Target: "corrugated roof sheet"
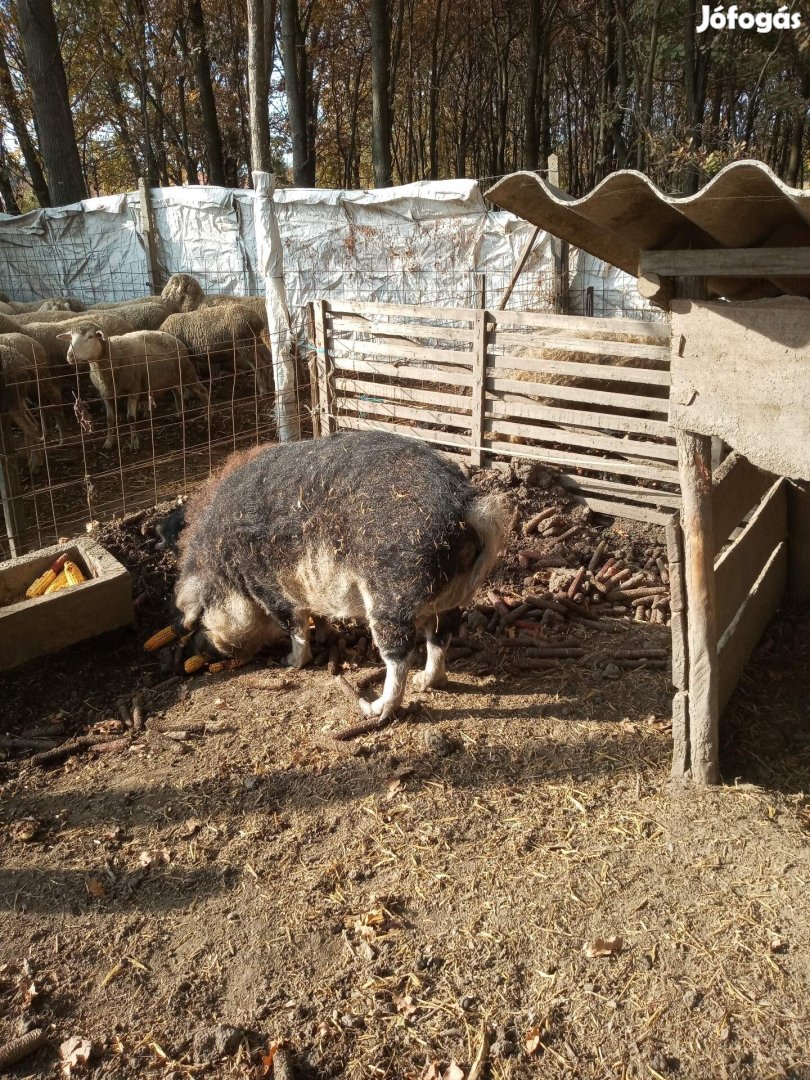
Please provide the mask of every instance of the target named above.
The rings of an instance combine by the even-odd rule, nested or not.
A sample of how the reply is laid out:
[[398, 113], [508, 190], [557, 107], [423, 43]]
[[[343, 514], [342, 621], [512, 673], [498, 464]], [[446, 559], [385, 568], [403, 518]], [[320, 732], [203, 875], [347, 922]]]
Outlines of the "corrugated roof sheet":
[[[728, 165], [694, 196], [672, 196], [663, 192], [641, 173], [629, 169], [612, 173], [587, 195], [577, 199], [558, 189], [533, 172], [517, 172], [499, 181], [485, 193], [492, 202], [582, 249], [636, 276], [640, 250], [656, 250], [758, 247], [810, 247], [810, 191], [788, 188], [763, 162], [743, 161]], [[775, 295], [784, 292], [810, 296], [810, 255], [808, 251], [808, 277], [779, 280], [714, 278], [708, 281], [710, 295], [746, 297]]]

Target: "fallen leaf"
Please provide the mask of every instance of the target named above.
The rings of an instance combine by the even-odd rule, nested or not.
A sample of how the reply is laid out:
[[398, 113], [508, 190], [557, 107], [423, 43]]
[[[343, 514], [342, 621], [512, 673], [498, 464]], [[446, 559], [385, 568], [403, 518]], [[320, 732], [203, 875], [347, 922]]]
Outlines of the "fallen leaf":
[[181, 829], [179, 836], [184, 839], [193, 837], [198, 833], [202, 826], [202, 823], [197, 819], [193, 817], [186, 820]]
[[89, 1061], [92, 1053], [92, 1044], [89, 1040], [79, 1036], [74, 1036], [60, 1044], [60, 1053], [62, 1073], [64, 1077], [68, 1078], [72, 1076], [74, 1070], [82, 1070]]
[[623, 940], [619, 935], [611, 938], [597, 938], [583, 946], [583, 951], [588, 958], [594, 958], [611, 956], [620, 954], [623, 950], [624, 945]]
[[393, 798], [396, 794], [402, 790], [404, 785], [399, 777], [393, 777], [388, 780], [386, 798], [389, 800]]
[[165, 848], [161, 849], [150, 849], [141, 852], [138, 858], [138, 863], [140, 867], [145, 869], [160, 865], [169, 863], [171, 860], [171, 853], [169, 849]]
[[465, 1073], [457, 1064], [454, 1059], [450, 1064], [444, 1075], [443, 1080], [465, 1080]]
[[437, 1063], [428, 1061], [426, 1064], [420, 1080], [440, 1080], [440, 1074]]
[[541, 1044], [541, 1034], [542, 1032], [540, 1027], [532, 1027], [525, 1032], [523, 1040], [524, 1051], [529, 1055], [534, 1055], [538, 1050]]
[[770, 940], [769, 944], [769, 948], [772, 953], [780, 953], [787, 950], [787, 943], [778, 935], [773, 935]]
[[260, 1077], [268, 1076], [271, 1072], [273, 1067], [273, 1062], [280, 1045], [280, 1041], [274, 1040], [269, 1045], [266, 1054], [262, 1056], [261, 1062], [262, 1070]]
[[107, 896], [107, 891], [103, 883], [98, 878], [89, 878], [85, 883], [88, 894], [96, 898], [103, 898]]
[[418, 1007], [414, 1004], [412, 995], [401, 996], [394, 994], [392, 999], [398, 1012], [407, 1017], [411, 1016], [416, 1012]]

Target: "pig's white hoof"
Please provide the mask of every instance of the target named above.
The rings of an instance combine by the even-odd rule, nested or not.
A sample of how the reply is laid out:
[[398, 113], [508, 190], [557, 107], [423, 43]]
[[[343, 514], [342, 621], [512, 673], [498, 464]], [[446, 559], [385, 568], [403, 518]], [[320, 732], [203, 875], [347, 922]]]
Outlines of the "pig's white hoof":
[[384, 710], [384, 703], [382, 698], [379, 698], [372, 703], [360, 697], [359, 702], [361, 711], [365, 717], [370, 718], [381, 716]]
[[414, 688], [419, 692], [424, 692], [433, 689], [442, 688], [448, 686], [448, 678], [446, 673], [434, 674], [424, 671], [417, 673], [414, 677]]
[[114, 445], [114, 441], [112, 437], [108, 437], [105, 441], [103, 445], [103, 450], [109, 450], [113, 449]]

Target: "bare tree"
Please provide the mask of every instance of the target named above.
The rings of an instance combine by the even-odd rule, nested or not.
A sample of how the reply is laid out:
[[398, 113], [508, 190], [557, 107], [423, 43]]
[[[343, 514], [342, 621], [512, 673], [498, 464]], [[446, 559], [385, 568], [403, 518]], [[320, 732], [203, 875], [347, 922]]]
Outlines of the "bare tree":
[[50, 195], [57, 204], [71, 203], [86, 198], [87, 192], [78, 151], [65, 73], [51, 0], [18, 0], [19, 27], [32, 94], [35, 120]]
[[313, 123], [314, 111], [311, 98], [309, 69], [306, 45], [306, 37], [299, 10], [298, 0], [280, 0], [281, 24], [281, 45], [292, 146], [294, 184], [301, 186], [314, 186], [316, 182]]
[[265, 51], [266, 45], [265, 0], [247, 0], [248, 30], [248, 82], [250, 121], [251, 165], [253, 170], [270, 172], [272, 167], [269, 140], [268, 81], [268, 64]]
[[210, 183], [224, 186], [226, 182], [221, 135], [217, 116], [203, 12], [201, 0], [190, 0], [188, 12], [188, 26], [191, 38], [191, 55], [199, 97], [204, 130], [208, 165], [208, 178]]
[[4, 44], [0, 37], [0, 98], [7, 113], [27, 168], [34, 193], [41, 207], [51, 206], [50, 194], [39, 157], [29, 134], [9, 69]]
[[377, 187], [391, 186], [392, 180], [391, 147], [392, 125], [390, 44], [391, 30], [391, 18], [388, 0], [370, 0], [372, 91], [372, 155], [375, 183]]

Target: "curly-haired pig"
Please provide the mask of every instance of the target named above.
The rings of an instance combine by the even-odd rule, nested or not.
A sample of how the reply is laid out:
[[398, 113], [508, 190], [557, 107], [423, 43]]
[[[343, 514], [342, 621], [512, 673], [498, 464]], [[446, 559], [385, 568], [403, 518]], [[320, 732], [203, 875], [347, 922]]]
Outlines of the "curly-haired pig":
[[417, 682], [421, 689], [444, 684], [446, 651], [462, 605], [466, 605], [494, 565], [505, 534], [508, 514], [501, 496], [480, 496], [457, 466], [421, 442], [382, 431], [340, 433], [330, 437], [255, 449], [228, 465], [188, 505], [185, 528], [180, 539], [180, 573], [174, 597], [185, 630], [198, 629], [198, 649], [245, 659], [286, 634], [293, 640], [289, 664], [298, 669], [310, 660], [309, 616], [365, 620], [388, 670], [382, 694], [374, 703], [360, 702], [364, 713], [384, 718], [401, 704], [418, 632], [427, 636], [427, 665]]

